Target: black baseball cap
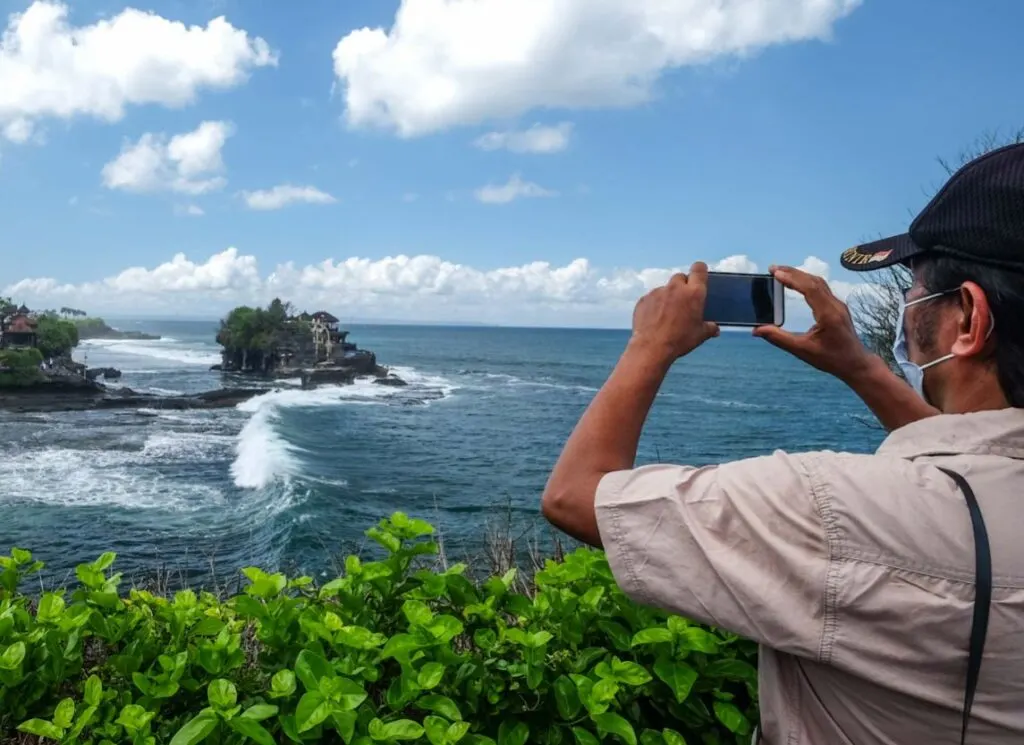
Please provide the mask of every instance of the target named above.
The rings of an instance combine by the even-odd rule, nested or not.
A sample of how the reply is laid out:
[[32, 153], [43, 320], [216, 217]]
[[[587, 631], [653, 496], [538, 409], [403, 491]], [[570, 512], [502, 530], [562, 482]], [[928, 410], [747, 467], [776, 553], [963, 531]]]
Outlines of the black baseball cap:
[[939, 254], [1024, 273], [1024, 142], [1001, 147], [979, 157], [960, 168], [915, 218], [907, 233], [856, 246], [844, 251], [840, 260], [843, 268], [859, 272], [876, 270], [897, 264], [905, 264], [915, 257], [927, 254]]

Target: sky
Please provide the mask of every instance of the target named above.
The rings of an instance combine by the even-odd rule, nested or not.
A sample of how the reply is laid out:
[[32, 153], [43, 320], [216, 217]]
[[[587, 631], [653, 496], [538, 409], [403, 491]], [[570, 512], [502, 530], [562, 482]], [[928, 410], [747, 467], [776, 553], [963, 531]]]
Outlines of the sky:
[[[858, 242], [903, 231], [946, 177], [938, 157], [953, 161], [984, 134], [1008, 134], [1024, 125], [1020, 70], [1024, 69], [1024, 4], [1013, 0], [549, 0], [161, 0], [147, 2], [0, 0], [0, 262], [0, 292], [35, 307], [73, 306], [110, 315], [218, 316], [239, 303], [265, 303], [277, 295], [309, 310], [326, 308], [343, 318], [577, 326], [628, 326], [634, 301], [697, 259], [721, 270], [764, 271], [771, 263], [801, 266], [828, 278], [837, 294], [847, 298], [863, 278], [840, 269], [838, 254]], [[786, 311], [792, 325], [807, 321], [806, 307], [790, 297]]]

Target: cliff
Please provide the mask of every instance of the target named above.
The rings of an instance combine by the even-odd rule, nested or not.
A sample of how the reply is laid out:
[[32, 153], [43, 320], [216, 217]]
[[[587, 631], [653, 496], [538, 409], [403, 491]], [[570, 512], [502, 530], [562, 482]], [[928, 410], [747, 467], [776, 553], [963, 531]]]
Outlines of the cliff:
[[82, 340], [96, 339], [107, 340], [158, 340], [162, 337], [135, 331], [124, 331], [111, 327], [102, 318], [87, 317], [83, 318], [77, 318], [72, 321], [78, 331], [78, 337]]
[[325, 311], [295, 313], [292, 305], [275, 298], [266, 308], [237, 307], [221, 323], [217, 339], [222, 348], [221, 362], [213, 368], [227, 374], [249, 375], [267, 378], [299, 378], [306, 389], [323, 384], [352, 384], [356, 379], [370, 377], [386, 385], [403, 385], [402, 381], [377, 363], [376, 355], [372, 351], [360, 349], [348, 340], [349, 332], [338, 329], [338, 319]]

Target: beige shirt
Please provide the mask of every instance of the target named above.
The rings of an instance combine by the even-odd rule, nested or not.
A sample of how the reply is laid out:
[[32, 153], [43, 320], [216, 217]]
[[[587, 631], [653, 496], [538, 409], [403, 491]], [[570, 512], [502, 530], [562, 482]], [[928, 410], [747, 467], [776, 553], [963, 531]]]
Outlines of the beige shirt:
[[708, 467], [653, 465], [606, 475], [597, 490], [597, 516], [604, 545], [618, 584], [634, 600], [741, 634], [760, 643], [761, 736], [770, 745], [847, 744], [936, 745], [959, 742], [974, 589], [974, 541], [964, 495], [938, 465], [960, 472], [974, 489], [987, 525], [992, 553], [994, 586], [987, 640], [967, 741], [973, 745], [1024, 743], [1024, 410], [931, 417], [893, 432], [874, 455], [821, 452], [773, 455]]

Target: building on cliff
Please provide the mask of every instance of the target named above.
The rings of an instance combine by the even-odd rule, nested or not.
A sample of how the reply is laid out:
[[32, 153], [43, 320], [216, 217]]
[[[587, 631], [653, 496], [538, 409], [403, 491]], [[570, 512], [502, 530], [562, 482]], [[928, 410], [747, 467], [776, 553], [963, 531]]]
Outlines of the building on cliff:
[[348, 331], [338, 330], [339, 319], [325, 311], [318, 311], [309, 317], [313, 340], [316, 351], [316, 362], [332, 361], [340, 351], [342, 357], [347, 353], [356, 351], [356, 345], [347, 343]]
[[0, 321], [0, 348], [15, 348], [36, 347], [38, 338], [36, 321], [29, 316], [27, 309], [22, 308], [12, 315]]

